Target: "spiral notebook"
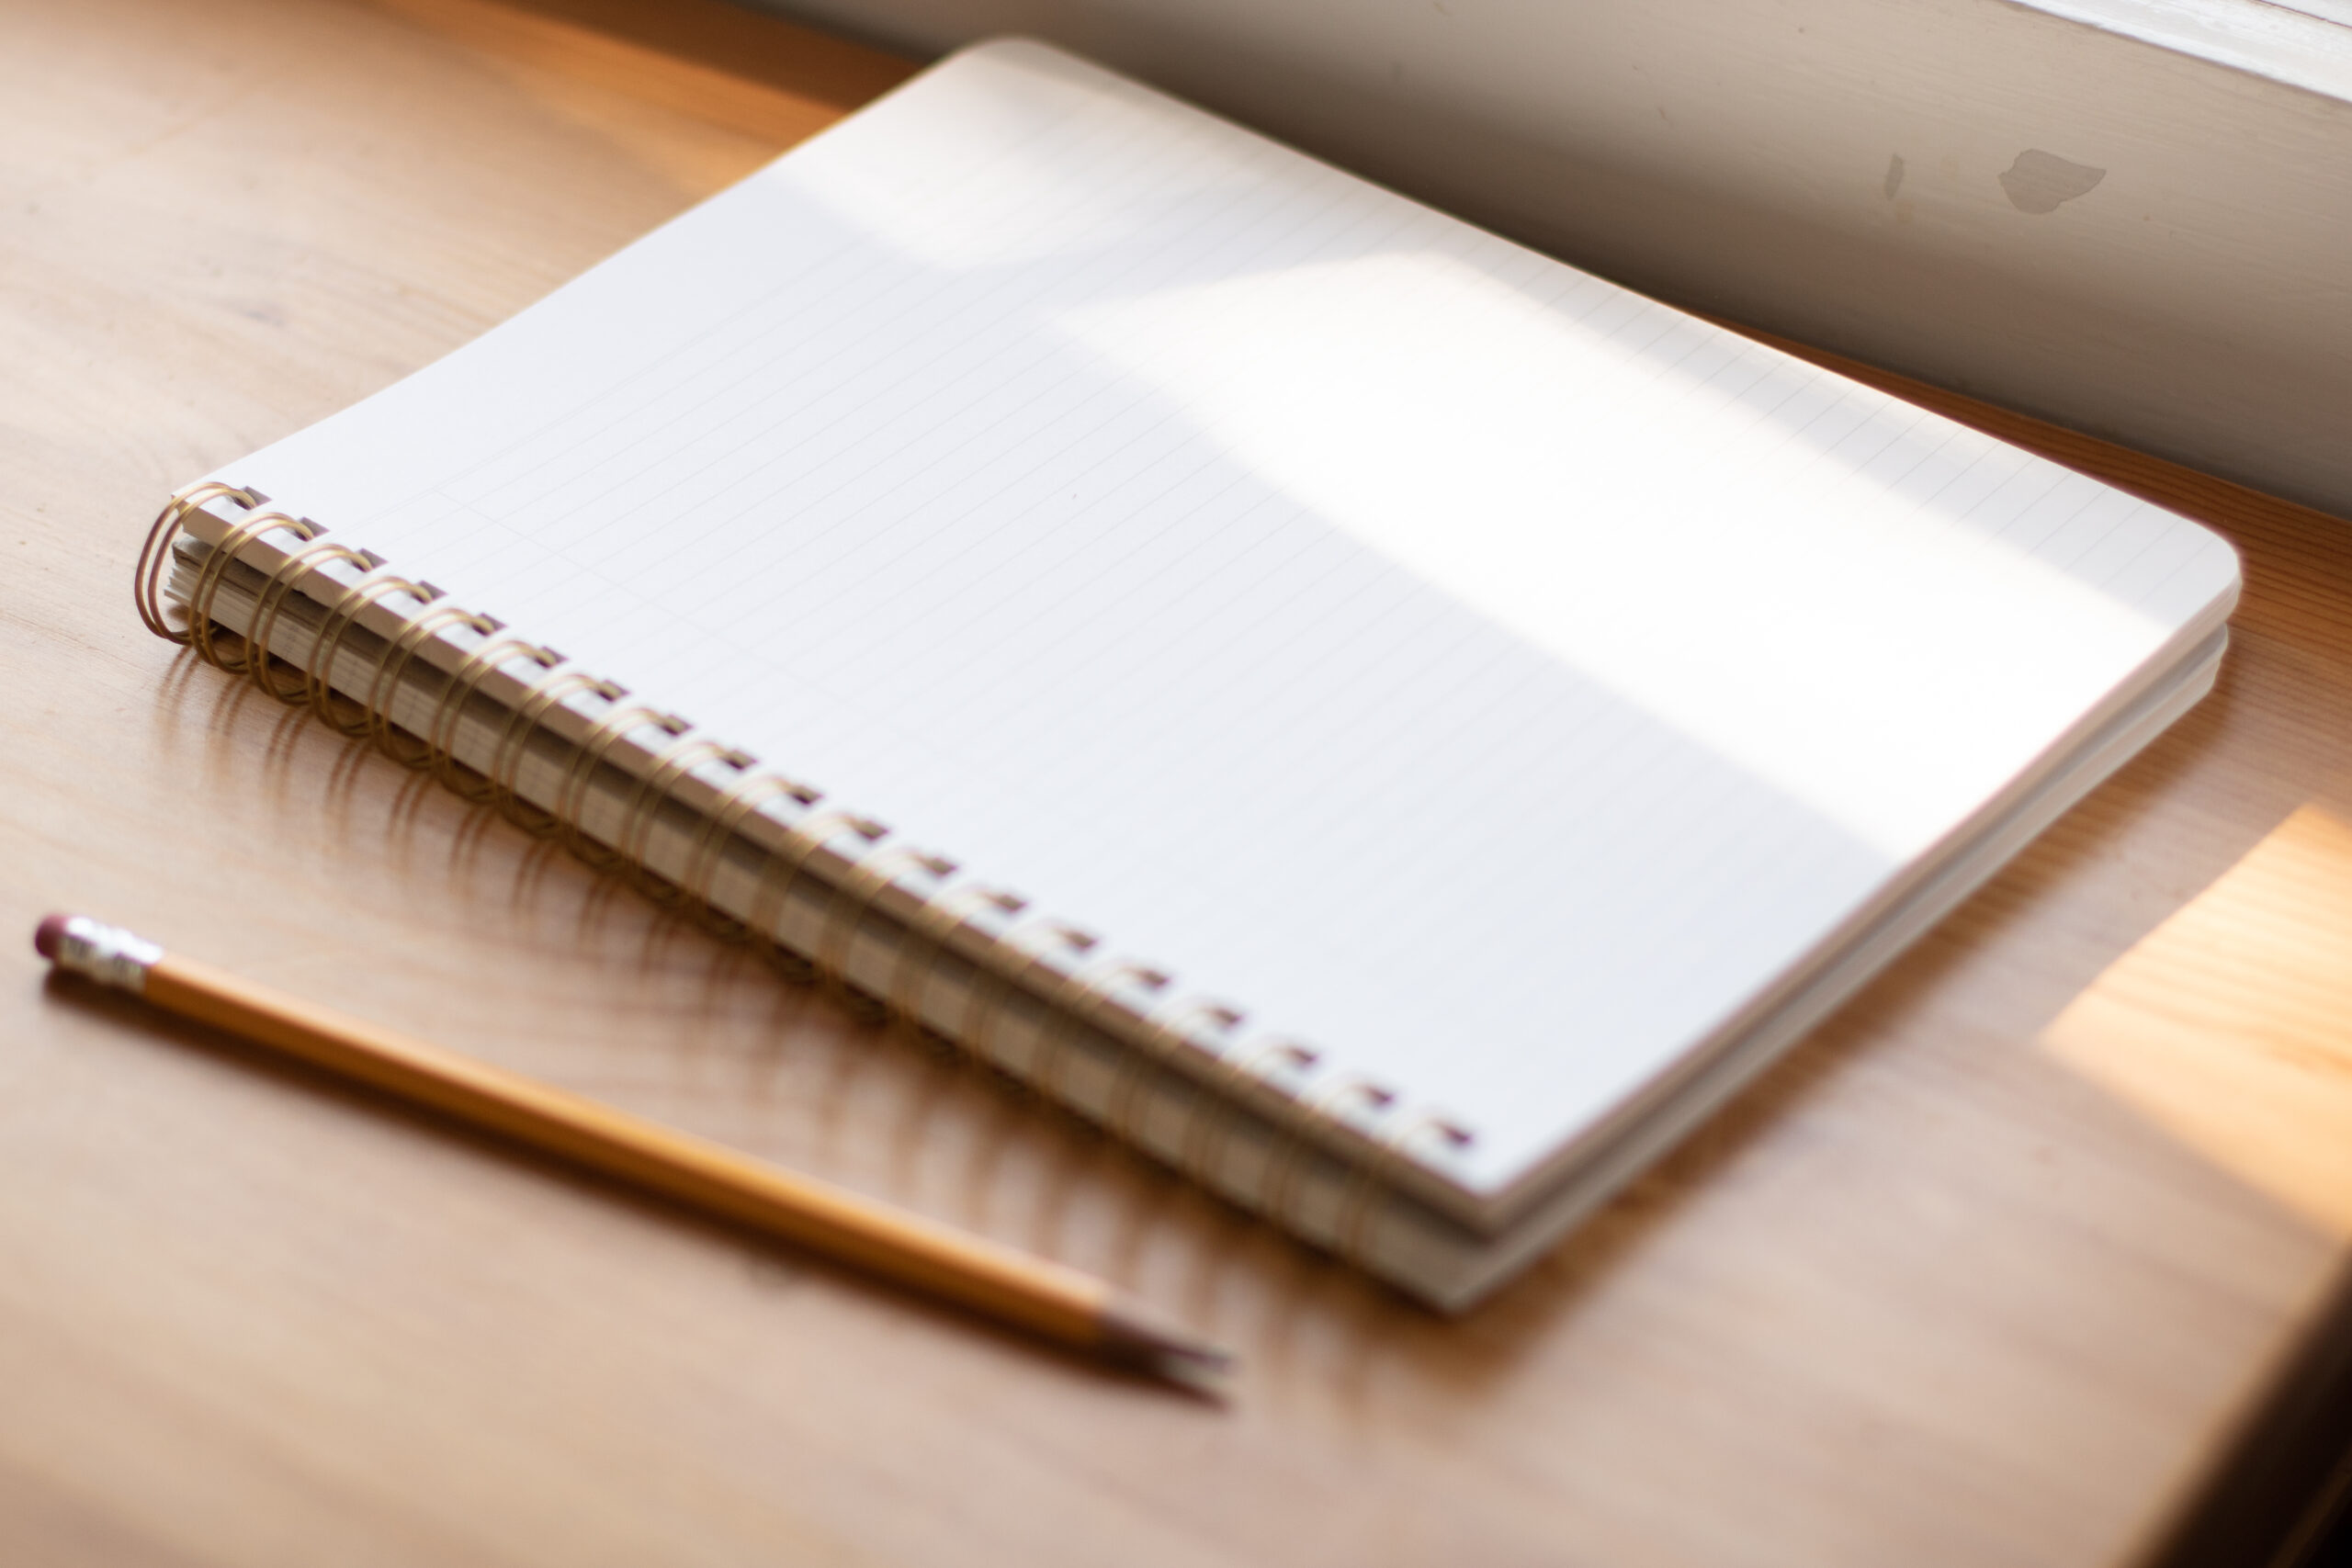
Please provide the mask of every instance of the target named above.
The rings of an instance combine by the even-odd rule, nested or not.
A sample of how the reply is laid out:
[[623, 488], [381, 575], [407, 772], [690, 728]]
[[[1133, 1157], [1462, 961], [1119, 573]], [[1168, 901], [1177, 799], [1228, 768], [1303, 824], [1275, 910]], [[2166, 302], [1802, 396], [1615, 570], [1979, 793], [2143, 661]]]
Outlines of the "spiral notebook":
[[138, 570], [149, 625], [735, 932], [782, 948], [1275, 1223], [1443, 1307], [1476, 1302], [1608, 1197], [2211, 686], [2239, 581], [2233, 553], [2208, 531], [2079, 475], [1530, 252], [1042, 45], [1005, 40], [959, 53], [414, 377], [193, 484], [166, 506]]

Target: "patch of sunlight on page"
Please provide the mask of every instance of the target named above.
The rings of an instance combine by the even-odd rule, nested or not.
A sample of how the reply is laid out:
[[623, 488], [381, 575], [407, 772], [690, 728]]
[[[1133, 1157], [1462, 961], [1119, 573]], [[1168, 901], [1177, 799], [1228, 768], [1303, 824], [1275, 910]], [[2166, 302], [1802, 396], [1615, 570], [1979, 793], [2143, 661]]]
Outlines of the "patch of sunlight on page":
[[[1061, 326], [1132, 378], [1153, 384], [1233, 457], [1337, 527], [1897, 859], [1916, 853], [2100, 694], [2096, 683], [2155, 648], [2165, 627], [1939, 501], [1897, 496], [1732, 391], [1677, 375], [1672, 362], [1535, 300], [1471, 264], [1428, 251], [1392, 251], [1076, 308]], [[1665, 614], [1654, 584], [1678, 585]]]

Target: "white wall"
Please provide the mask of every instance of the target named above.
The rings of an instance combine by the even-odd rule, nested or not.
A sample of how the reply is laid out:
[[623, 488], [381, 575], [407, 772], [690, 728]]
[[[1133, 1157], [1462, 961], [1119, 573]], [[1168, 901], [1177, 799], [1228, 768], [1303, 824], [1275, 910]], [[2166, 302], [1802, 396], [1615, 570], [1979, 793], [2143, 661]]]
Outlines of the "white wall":
[[768, 0], [805, 18], [923, 54], [995, 32], [1022, 31], [1060, 42], [1391, 185], [1635, 287], [2023, 409], [2352, 515], [2352, 28], [2252, 0], [2047, 0], [2068, 17], [1997, 0]]

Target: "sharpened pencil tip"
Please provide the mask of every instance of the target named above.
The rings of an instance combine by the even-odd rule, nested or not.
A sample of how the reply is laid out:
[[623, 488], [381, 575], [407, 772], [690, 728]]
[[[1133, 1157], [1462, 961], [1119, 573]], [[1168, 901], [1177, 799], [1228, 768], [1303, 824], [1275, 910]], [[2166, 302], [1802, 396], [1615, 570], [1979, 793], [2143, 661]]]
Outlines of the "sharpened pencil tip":
[[1220, 1347], [1204, 1345], [1179, 1350], [1162, 1352], [1149, 1370], [1163, 1382], [1221, 1405], [1232, 1398], [1236, 1363], [1231, 1352]]
[[1115, 1361], [1214, 1399], [1224, 1400], [1237, 1361], [1232, 1352], [1181, 1327], [1140, 1302], [1116, 1296], [1102, 1308], [1100, 1319], [1102, 1348]]

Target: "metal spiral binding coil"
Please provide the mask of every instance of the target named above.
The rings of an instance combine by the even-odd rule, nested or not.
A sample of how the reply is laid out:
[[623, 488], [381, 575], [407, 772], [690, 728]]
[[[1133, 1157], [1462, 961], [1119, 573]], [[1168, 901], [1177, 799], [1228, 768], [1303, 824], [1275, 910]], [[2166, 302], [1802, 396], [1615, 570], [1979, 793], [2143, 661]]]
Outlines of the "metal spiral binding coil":
[[[1319, 1052], [1291, 1040], [1276, 1039], [1262, 1043], [1253, 1050], [1223, 1057], [1210, 1081], [1210, 1089], [1196, 1103], [1195, 1118], [1186, 1130], [1175, 1160], [1178, 1168], [1211, 1190], [1233, 1191], [1225, 1173], [1227, 1149], [1237, 1120], [1228, 1110], [1229, 1100], [1252, 1083], [1277, 1083], [1284, 1070], [1295, 1073], [1311, 1070], [1319, 1062]], [[1261, 1213], [1264, 1212], [1264, 1179], [1273, 1169], [1271, 1160], [1262, 1170], [1260, 1189], [1236, 1200]], [[1280, 1063], [1270, 1071], [1268, 1064]]]
[[1003, 1066], [996, 1037], [1009, 1008], [1012, 994], [1045, 963], [1046, 951], [1034, 944], [1033, 938], [1045, 937], [1069, 953], [1073, 966], [1081, 964], [1099, 940], [1091, 933], [1065, 922], [1048, 921], [1035, 927], [1013, 927], [1003, 934], [1000, 945], [1023, 960], [1016, 967], [989, 969], [967, 994], [958, 1022], [957, 1033], [979, 1059], [1001, 1069]]
[[1156, 966], [1114, 955], [1100, 958], [1059, 975], [1047, 999], [1047, 1021], [1034, 1049], [1024, 1075], [1047, 1097], [1069, 1103], [1075, 1099], [1064, 1078], [1074, 1038], [1080, 1030], [1097, 1023], [1093, 1010], [1123, 986], [1133, 985], [1153, 993], [1165, 989], [1171, 977]]
[[[1115, 1135], [1130, 1145], [1143, 1146], [1147, 1139], [1140, 1117], [1147, 1100], [1141, 1089], [1156, 1071], [1166, 1081], [1182, 1081], [1182, 1075], [1171, 1066], [1177, 1052], [1198, 1047], [1190, 1028], [1196, 1020], [1212, 1025], [1220, 1034], [1229, 1036], [1244, 1021], [1244, 1013], [1230, 1005], [1207, 998], [1196, 998], [1180, 1003], [1171, 1010], [1153, 1013], [1145, 1019], [1148, 1048], [1134, 1048], [1122, 1065], [1106, 1102], [1106, 1122]], [[1207, 1053], [1213, 1059], [1222, 1059], [1226, 1053], [1222, 1050]]]
[[255, 492], [217, 481], [206, 481], [174, 495], [150, 527], [133, 571], [133, 601], [144, 625], [155, 636], [185, 647], [192, 641], [192, 631], [173, 628], [164, 615], [161, 592], [163, 575], [170, 557], [172, 545], [188, 513], [216, 499], [231, 501], [248, 511], [263, 503], [264, 498]]
[[674, 907], [687, 897], [679, 885], [667, 882], [648, 869], [645, 863], [651, 832], [660, 806], [682, 780], [706, 764], [723, 763], [740, 775], [748, 775], [757, 763], [750, 754], [710, 739], [688, 736], [678, 739], [662, 752], [632, 793], [615, 840], [616, 848], [635, 887], [664, 908]]
[[[1009, 922], [1026, 909], [1025, 900], [1003, 890], [975, 883], [937, 894], [918, 907], [899, 946], [897, 963], [881, 999], [888, 1014], [903, 1028], [920, 1032], [927, 1028], [929, 989], [944, 953], [958, 931], [968, 928], [983, 909], [994, 909], [1001, 919]], [[1006, 940], [1001, 931], [989, 936], [993, 944]]]
[[302, 673], [302, 682], [289, 691], [280, 686], [271, 668], [270, 642], [273, 632], [298, 581], [318, 574], [331, 559], [356, 564], [363, 572], [373, 569], [375, 559], [332, 539], [319, 539], [292, 551], [267, 576], [256, 600], [247, 633], [248, 674], [266, 694], [289, 705], [304, 702], [310, 695], [310, 677], [307, 669]]
[[847, 988], [850, 949], [869, 908], [885, 889], [909, 871], [923, 871], [939, 882], [955, 872], [955, 863], [915, 846], [901, 844], [879, 849], [861, 860], [847, 875], [832, 886], [810, 958], [818, 980], [836, 988]]
[[887, 835], [888, 828], [852, 811], [813, 807], [785, 830], [785, 845], [773, 852], [746, 907], [746, 920], [755, 945], [787, 972], [799, 978], [813, 979], [817, 975], [809, 959], [785, 947], [775, 935], [788, 908], [789, 895], [797, 885], [815, 853], [846, 831], [854, 831], [870, 845]]
[[1371, 1078], [1349, 1075], [1314, 1088], [1295, 1101], [1306, 1114], [1295, 1119], [1276, 1145], [1261, 1174], [1263, 1213], [1276, 1224], [1300, 1235], [1312, 1235], [1306, 1215], [1296, 1207], [1303, 1188], [1300, 1179], [1307, 1160], [1317, 1151], [1304, 1131], [1311, 1116], [1339, 1120], [1350, 1103], [1369, 1108], [1376, 1114], [1389, 1111], [1397, 1102], [1394, 1091]]
[[747, 921], [723, 913], [712, 903], [712, 886], [727, 844], [749, 818], [771, 800], [788, 797], [804, 809], [813, 807], [821, 796], [816, 790], [775, 773], [752, 773], [721, 794], [689, 854], [677, 886], [688, 907], [699, 908], [711, 927], [721, 935], [756, 944], [758, 937]]
[[[694, 914], [725, 938], [752, 942], [787, 969], [846, 988], [857, 935], [876, 902], [895, 888], [911, 898], [889, 971], [873, 1003], [897, 1026], [926, 1032], [940, 960], [967, 931], [1012, 963], [975, 964], [952, 1034], [973, 1058], [1002, 1066], [997, 1037], [1017, 996], [1025, 993], [1046, 1019], [1015, 1079], [1076, 1107], [1067, 1067], [1080, 1031], [1113, 1032], [1127, 1048], [1098, 1117], [1117, 1137], [1144, 1151], [1152, 1089], [1182, 1084], [1192, 1108], [1168, 1164], [1312, 1241], [1301, 1203], [1307, 1162], [1317, 1154], [1340, 1164], [1342, 1184], [1327, 1248], [1360, 1267], [1374, 1261], [1383, 1191], [1430, 1138], [1460, 1151], [1473, 1134], [1435, 1112], [1402, 1116], [1394, 1091], [1362, 1077], [1313, 1085], [1321, 1053], [1279, 1037], [1243, 1049], [1240, 1009], [1200, 997], [1137, 1010], [1135, 1029], [1108, 1031], [1101, 1016], [1124, 988], [1160, 997], [1174, 982], [1161, 968], [1102, 953], [1099, 938], [1077, 927], [1036, 919], [1018, 895], [956, 877], [953, 860], [888, 840], [889, 829], [707, 736], [677, 716], [626, 702], [628, 688], [569, 665], [564, 656], [450, 603], [432, 586], [387, 572], [379, 557], [323, 537], [326, 528], [266, 505], [260, 492], [209, 480], [175, 493], [154, 520], [133, 570], [133, 600], [147, 628], [292, 705], [307, 702], [321, 719], [542, 837], [554, 837], [598, 870], [624, 870], [648, 897]], [[174, 542], [193, 512], [224, 501], [244, 512], [198, 567], [183, 630], [166, 619], [162, 585]], [[646, 864], [656, 818], [684, 781], [715, 765], [739, 775], [715, 789], [673, 882]], [[263, 579], [239, 647], [222, 645], [212, 604], [240, 551], [274, 530], [299, 541]], [[605, 705], [576, 741], [546, 807], [524, 799], [520, 784], [531, 741], [556, 710], [584, 699]], [[597, 774], [620, 741], [650, 728], [670, 738], [636, 777], [608, 844], [589, 834], [583, 819]], [[481, 639], [461, 654], [420, 728], [396, 723], [393, 708], [423, 649], [460, 627]], [[790, 901], [817, 855], [851, 835], [858, 841], [845, 874], [830, 876], [807, 958], [780, 942]], [[463, 718], [490, 675], [527, 664], [479, 773], [457, 761]], [[1252, 1182], [1225, 1168], [1240, 1105], [1271, 1089], [1297, 1111], [1270, 1122], [1275, 1135]], [[334, 588], [293, 684], [274, 666], [270, 642], [291, 599], [322, 581]], [[764, 854], [741, 918], [715, 905], [718, 869], [757, 818], [782, 836]], [[379, 604], [403, 623], [377, 648], [360, 680], [336, 691], [337, 665], [364, 612]], [[1369, 1156], [1344, 1157], [1311, 1137], [1323, 1122], [1345, 1126], [1372, 1145]], [[326, 572], [336, 562], [360, 569], [353, 582]], [[385, 603], [399, 596], [414, 602], [405, 613]]]
[[283, 529], [306, 541], [316, 538], [323, 531], [316, 525], [278, 511], [260, 514], [234, 526], [202, 565], [189, 598], [189, 643], [201, 657], [230, 674], [245, 673], [253, 661], [250, 638], [245, 639], [246, 646], [233, 659], [220, 649], [213, 636], [217, 623], [211, 613], [213, 602], [228, 568], [243, 547], [269, 532]]
[[562, 662], [561, 655], [520, 637], [501, 636], [489, 638], [465, 657], [450, 678], [427, 722], [424, 738], [435, 778], [454, 792], [477, 804], [490, 804], [495, 792], [488, 777], [462, 767], [456, 756], [464, 713], [488, 674], [520, 658], [528, 658], [545, 671]]
[[611, 871], [621, 863], [618, 854], [596, 841], [586, 832], [583, 818], [594, 778], [616, 742], [639, 730], [655, 728], [674, 740], [692, 728], [690, 722], [677, 715], [641, 705], [616, 706], [591, 726], [588, 735], [580, 742], [548, 809], [567, 847], [581, 860], [600, 871]]
[[535, 835], [554, 831], [554, 816], [524, 801], [519, 793], [519, 779], [529, 739], [546, 713], [577, 694], [592, 694], [616, 704], [627, 694], [624, 687], [580, 670], [551, 669], [532, 682], [512, 712], [487, 761], [492, 802], [505, 818]]
[[1387, 1211], [1376, 1201], [1385, 1180], [1394, 1181], [1408, 1159], [1413, 1144], [1434, 1134], [1455, 1152], [1467, 1147], [1473, 1139], [1467, 1130], [1440, 1113], [1426, 1111], [1411, 1116], [1393, 1118], [1378, 1138], [1375, 1157], [1357, 1166], [1348, 1185], [1335, 1224], [1333, 1252], [1351, 1265], [1371, 1272], [1377, 1263], [1378, 1218]]
[[370, 733], [373, 722], [363, 702], [345, 697], [352, 714], [348, 718], [334, 712], [335, 693], [331, 682], [334, 666], [349, 631], [367, 605], [397, 592], [415, 599], [420, 607], [429, 604], [435, 595], [428, 586], [390, 574], [371, 578], [347, 590], [328, 611], [305, 667], [313, 713], [347, 738], [356, 739]]
[[371, 672], [368, 707], [372, 716], [370, 730], [379, 750], [407, 767], [420, 771], [434, 768], [435, 755], [430, 739], [411, 734], [406, 737], [395, 721], [394, 707], [410, 667], [424, 646], [446, 631], [464, 628], [486, 638], [500, 629], [496, 621], [445, 601], [437, 601], [417, 615], [392, 639]]

